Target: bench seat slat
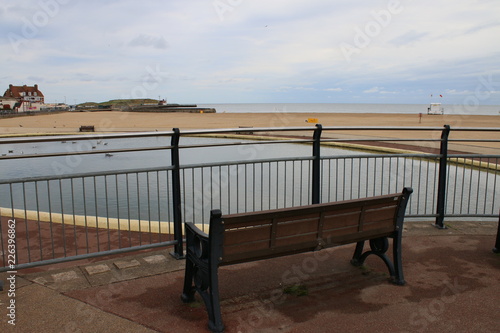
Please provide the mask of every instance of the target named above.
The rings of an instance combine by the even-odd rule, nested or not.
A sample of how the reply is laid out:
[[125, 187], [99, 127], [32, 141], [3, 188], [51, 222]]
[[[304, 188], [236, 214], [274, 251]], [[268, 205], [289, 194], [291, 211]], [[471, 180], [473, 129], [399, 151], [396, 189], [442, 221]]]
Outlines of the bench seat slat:
[[276, 223], [280, 224], [285, 223], [289, 223], [298, 222], [302, 221], [315, 219], [319, 218], [320, 214], [319, 212], [314, 211], [308, 214], [300, 215], [287, 216], [279, 217], [275, 218]]
[[394, 219], [394, 215], [396, 214], [397, 210], [397, 206], [395, 205], [393, 206], [386, 207], [380, 208], [374, 208], [370, 207], [366, 209], [365, 208], [365, 212], [364, 223], [368, 223], [373, 222], [380, 220], [390, 219]]
[[246, 252], [233, 253], [224, 255], [220, 265], [225, 265], [244, 262], [248, 261], [252, 261], [270, 258], [278, 256], [282, 256], [290, 254], [294, 254], [313, 251], [317, 246], [317, 240], [312, 240], [314, 241], [303, 242], [299, 244], [284, 246], [272, 250], [268, 248], [266, 249], [258, 249], [254, 248]]
[[265, 240], [269, 241], [271, 234], [271, 224], [267, 224], [256, 227], [250, 228], [230, 229], [225, 231], [224, 246], [230, 246], [235, 244], [239, 244], [247, 242], [253, 242], [261, 240]]
[[230, 218], [224, 217], [225, 229], [226, 230], [241, 228], [252, 227], [262, 225], [271, 224], [273, 219], [269, 217], [271, 216], [267, 216], [261, 217], [257, 216], [253, 219], [237, 218]]
[[392, 236], [394, 233], [394, 228], [381, 228], [378, 229], [360, 232], [353, 234], [348, 234], [348, 233], [341, 235], [334, 233], [328, 236], [331, 238], [325, 237], [333, 245], [340, 245], [347, 244], [369, 239]]
[[342, 236], [348, 234], [352, 234], [357, 233], [359, 230], [358, 224], [354, 226], [347, 226], [336, 228], [328, 229], [324, 229], [323, 232], [323, 239], [328, 239], [335, 236]]
[[319, 214], [311, 214], [306, 218], [298, 220], [296, 219], [289, 221], [284, 220], [280, 222], [276, 221], [277, 224], [276, 229], [276, 238], [286, 237], [287, 236], [314, 232], [313, 233], [317, 234], [318, 230], [318, 225], [320, 218]]
[[385, 219], [387, 220], [382, 220], [369, 223], [364, 223], [361, 231], [365, 231], [374, 230], [387, 227], [393, 230], [394, 230], [394, 221], [389, 219]]
[[328, 229], [345, 227], [352, 226], [358, 226], [360, 218], [361, 210], [360, 208], [355, 211], [347, 212], [342, 212], [342, 214], [333, 214], [328, 212], [324, 215], [323, 222], [323, 230]]
[[282, 247], [291, 246], [296, 244], [300, 244], [312, 242], [316, 242], [316, 244], [318, 239], [317, 234], [317, 232], [311, 232], [313, 233], [299, 234], [295, 235], [286, 237], [276, 238], [275, 243], [275, 245], [274, 250], [278, 249]]
[[269, 240], [260, 240], [262, 241], [247, 242], [230, 246], [225, 246], [223, 250], [223, 260], [226, 261], [226, 258], [229, 256], [241, 254], [246, 254], [249, 258], [252, 252], [257, 250], [258, 251], [270, 251]]

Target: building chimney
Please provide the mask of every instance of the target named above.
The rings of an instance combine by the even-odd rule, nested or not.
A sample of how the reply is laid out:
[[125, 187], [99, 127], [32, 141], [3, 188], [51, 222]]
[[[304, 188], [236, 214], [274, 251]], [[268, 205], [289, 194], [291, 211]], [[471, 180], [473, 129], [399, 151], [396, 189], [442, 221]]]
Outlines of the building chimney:
[[36, 83], [34, 86], [35, 91], [38, 91], [38, 86]]

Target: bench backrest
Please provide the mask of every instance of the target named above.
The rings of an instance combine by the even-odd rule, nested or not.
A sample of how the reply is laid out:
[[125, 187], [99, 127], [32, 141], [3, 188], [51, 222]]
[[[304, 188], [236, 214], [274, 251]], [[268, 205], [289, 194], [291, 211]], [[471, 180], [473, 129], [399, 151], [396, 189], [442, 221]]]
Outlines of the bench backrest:
[[395, 231], [401, 228], [408, 198], [411, 193], [411, 189], [405, 188], [403, 192], [394, 194], [344, 201], [264, 211], [229, 215], [222, 216], [219, 210], [212, 210], [210, 230], [210, 237], [215, 246], [221, 246], [218, 251], [222, 255], [218, 258], [220, 265], [268, 258], [303, 252], [380, 237], [393, 235]]

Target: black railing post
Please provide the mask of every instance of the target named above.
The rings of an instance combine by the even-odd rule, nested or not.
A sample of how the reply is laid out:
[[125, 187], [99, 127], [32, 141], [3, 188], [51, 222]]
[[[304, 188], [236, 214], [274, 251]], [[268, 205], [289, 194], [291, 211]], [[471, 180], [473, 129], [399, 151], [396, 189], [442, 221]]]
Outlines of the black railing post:
[[313, 136], [313, 146], [312, 177], [312, 204], [320, 203], [321, 177], [321, 168], [320, 151], [321, 141], [322, 125], [317, 123]]
[[439, 174], [438, 185], [436, 218], [435, 227], [442, 229], [446, 229], [443, 223], [444, 219], [445, 212], [446, 198], [447, 174], [448, 145], [448, 139], [450, 131], [450, 126], [445, 124], [441, 136], [440, 155], [439, 170]]
[[181, 193], [180, 170], [179, 145], [180, 137], [180, 132], [179, 128], [173, 128], [173, 134], [171, 138], [171, 162], [173, 167], [172, 174], [172, 191], [173, 213], [174, 237], [177, 242], [174, 247], [174, 251], [170, 254], [177, 259], [181, 259], [184, 257], [183, 248], [182, 222], [181, 203]]

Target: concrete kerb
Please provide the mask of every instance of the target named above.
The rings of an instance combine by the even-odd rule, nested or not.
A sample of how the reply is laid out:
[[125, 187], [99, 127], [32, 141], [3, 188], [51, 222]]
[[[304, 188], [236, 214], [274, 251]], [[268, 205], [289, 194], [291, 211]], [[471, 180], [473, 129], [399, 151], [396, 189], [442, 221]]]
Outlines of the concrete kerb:
[[[67, 226], [76, 226], [94, 228], [99, 228], [113, 230], [157, 233], [166, 234], [172, 234], [174, 229], [174, 222], [162, 221], [157, 221], [130, 219], [123, 219], [94, 216], [90, 216], [67, 214], [48, 212], [40, 212], [31, 210], [15, 209], [0, 207], [0, 216], [23, 219], [30, 221], [48, 222], [52, 223], [63, 224]], [[198, 227], [203, 227], [203, 224], [197, 224]]]

